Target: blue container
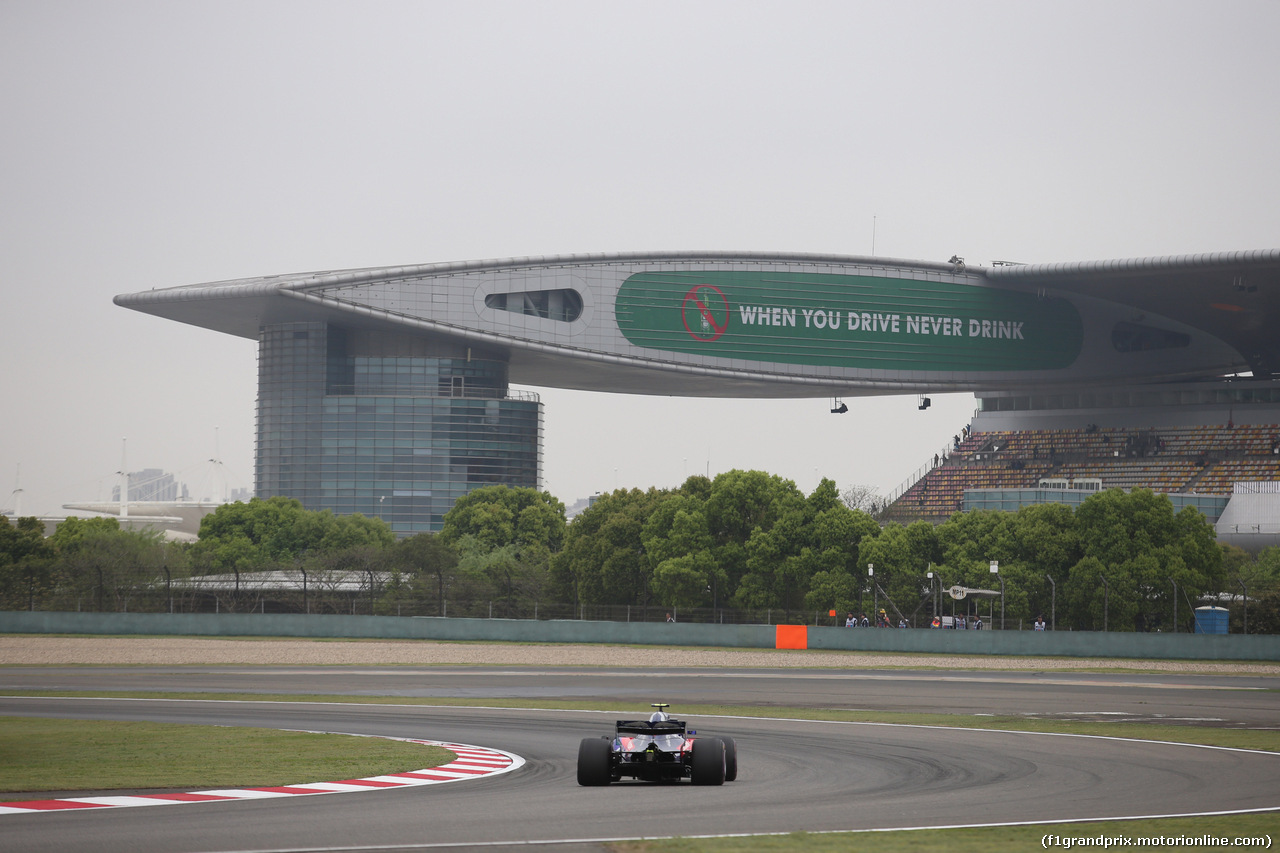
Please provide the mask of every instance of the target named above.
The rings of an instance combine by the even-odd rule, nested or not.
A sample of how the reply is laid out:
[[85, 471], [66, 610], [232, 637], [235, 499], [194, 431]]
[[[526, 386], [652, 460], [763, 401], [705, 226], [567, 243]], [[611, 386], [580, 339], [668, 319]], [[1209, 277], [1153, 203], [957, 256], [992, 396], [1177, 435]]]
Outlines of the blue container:
[[1226, 608], [1211, 606], [1195, 608], [1195, 627], [1194, 632], [1198, 634], [1227, 634], [1229, 612]]

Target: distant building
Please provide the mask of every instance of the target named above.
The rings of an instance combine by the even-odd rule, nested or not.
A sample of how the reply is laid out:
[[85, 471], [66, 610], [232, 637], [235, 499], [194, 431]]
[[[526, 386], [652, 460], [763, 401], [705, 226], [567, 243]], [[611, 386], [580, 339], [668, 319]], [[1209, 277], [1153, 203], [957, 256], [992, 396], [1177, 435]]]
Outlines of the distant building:
[[[172, 474], [158, 469], [143, 469], [145, 470], [128, 473], [128, 502], [173, 502], [179, 499], [179, 486]], [[113, 486], [111, 499], [117, 503], [120, 499], [120, 486]], [[181, 486], [182, 491], [185, 496], [185, 486]]]

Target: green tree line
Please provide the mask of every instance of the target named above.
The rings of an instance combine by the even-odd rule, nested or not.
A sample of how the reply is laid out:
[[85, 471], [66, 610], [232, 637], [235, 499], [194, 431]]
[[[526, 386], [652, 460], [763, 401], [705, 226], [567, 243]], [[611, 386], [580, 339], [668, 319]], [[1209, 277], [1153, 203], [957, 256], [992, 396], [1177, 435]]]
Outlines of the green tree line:
[[[1025, 629], [1040, 614], [1063, 630], [1176, 630], [1190, 630], [1193, 607], [1248, 589], [1250, 633], [1280, 632], [1280, 548], [1268, 548], [1256, 556], [1216, 543], [1212, 526], [1193, 508], [1175, 512], [1168, 497], [1145, 490], [1100, 492], [1075, 510], [1060, 504], [1031, 505], [1015, 513], [980, 511], [957, 514], [942, 524], [881, 525], [827, 479], [807, 496], [790, 481], [764, 472], [735, 470], [714, 477], [691, 476], [679, 489], [619, 490], [601, 496], [569, 523], [563, 505], [547, 492], [498, 486], [480, 488], [461, 498], [444, 519], [442, 531], [397, 539], [382, 520], [305, 510], [298, 501], [280, 497], [225, 505], [204, 518], [195, 543], [167, 543], [158, 533], [122, 530], [115, 518], [67, 519], [46, 539], [39, 521], [27, 518], [0, 523], [0, 607], [7, 609], [290, 611], [510, 617], [661, 618], [666, 611], [687, 619], [843, 624], [845, 614], [884, 609], [892, 624], [926, 625], [935, 611], [977, 613]], [[1004, 598], [952, 600], [950, 587], [1000, 590]], [[1233, 631], [1242, 630], [1243, 607], [1232, 606]]]
[[925, 625], [940, 604], [943, 614], [973, 612], [1000, 617], [1001, 599], [954, 601], [944, 592], [954, 586], [1002, 591], [1005, 626], [1029, 627], [1040, 614], [1064, 630], [1173, 630], [1175, 608], [1180, 632], [1190, 629], [1193, 609], [1218, 594], [1250, 590], [1250, 632], [1279, 631], [1280, 549], [1266, 549], [1255, 559], [1239, 549], [1218, 546], [1212, 525], [1194, 508], [1175, 512], [1169, 497], [1146, 490], [1111, 490], [1092, 496], [1077, 510], [1058, 504], [1031, 505], [1015, 513], [979, 511], [957, 514], [944, 523], [878, 524], [872, 516], [842, 500], [833, 482], [825, 479], [809, 496], [789, 481], [758, 471], [732, 471], [710, 480], [694, 476], [677, 490], [619, 491], [603, 496], [568, 525], [564, 550], [551, 561], [551, 575], [555, 594], [590, 604], [660, 605], [665, 608], [731, 608], [823, 622], [833, 610], [840, 625], [848, 612], [869, 614], [878, 603], [893, 624]]

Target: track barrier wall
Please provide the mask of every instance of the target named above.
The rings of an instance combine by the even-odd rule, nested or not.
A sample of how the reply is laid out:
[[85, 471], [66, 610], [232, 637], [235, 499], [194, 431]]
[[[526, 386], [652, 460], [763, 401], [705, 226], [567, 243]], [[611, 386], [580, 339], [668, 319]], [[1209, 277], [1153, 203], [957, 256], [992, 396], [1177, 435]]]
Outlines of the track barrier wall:
[[327, 638], [511, 642], [524, 643], [582, 643], [962, 654], [1158, 659], [1280, 661], [1280, 635], [1221, 635], [1105, 632], [887, 629], [770, 625], [736, 625], [558, 620], [526, 620], [346, 615], [109, 613], [0, 611], [0, 633], [236, 637]]

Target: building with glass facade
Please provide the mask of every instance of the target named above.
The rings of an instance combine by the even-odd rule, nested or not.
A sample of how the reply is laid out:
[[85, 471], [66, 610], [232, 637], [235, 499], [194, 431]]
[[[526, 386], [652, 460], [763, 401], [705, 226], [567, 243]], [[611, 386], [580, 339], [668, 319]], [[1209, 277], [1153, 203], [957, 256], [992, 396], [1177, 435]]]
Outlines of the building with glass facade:
[[540, 466], [541, 406], [535, 395], [508, 393], [505, 360], [468, 356], [465, 351], [405, 333], [350, 330], [318, 321], [264, 325], [260, 333], [256, 476], [257, 494], [291, 496], [310, 508], [381, 517], [401, 536], [440, 528], [442, 517], [463, 493], [482, 485], [538, 486]]
[[819, 397], [972, 391], [1002, 417], [1006, 399], [1017, 417], [1030, 417], [1018, 401], [1038, 399], [1116, 400], [1176, 382], [1220, 387], [1247, 374], [1255, 393], [1274, 394], [1280, 361], [1280, 249], [1076, 264], [970, 266], [957, 256], [944, 263], [835, 255], [699, 252], [554, 256], [284, 275], [147, 291], [115, 297], [118, 305], [259, 341], [256, 493], [297, 497], [307, 508], [380, 516], [402, 535], [436, 528], [457, 497], [485, 484], [540, 485], [541, 408], [533, 394], [511, 394], [507, 383], [624, 393], [717, 397]]

